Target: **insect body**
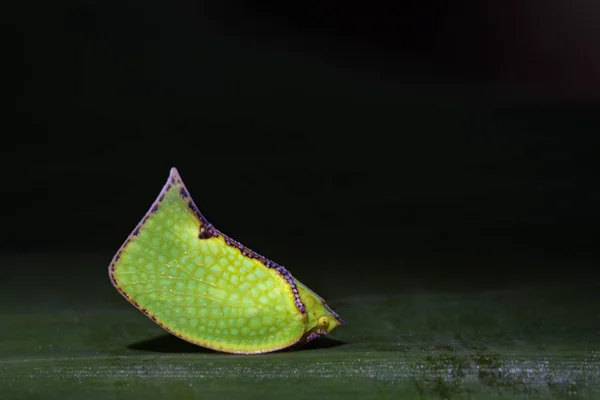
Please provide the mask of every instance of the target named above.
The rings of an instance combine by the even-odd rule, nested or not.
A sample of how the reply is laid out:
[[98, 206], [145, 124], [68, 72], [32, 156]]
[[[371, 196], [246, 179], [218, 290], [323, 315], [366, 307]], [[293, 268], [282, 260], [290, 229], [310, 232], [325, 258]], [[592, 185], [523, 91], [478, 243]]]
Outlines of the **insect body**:
[[199, 211], [174, 167], [166, 184], [150, 209], [115, 255], [109, 267], [109, 276], [116, 289], [130, 302], [167, 331], [189, 342], [219, 351], [244, 354], [263, 353], [303, 344], [328, 333], [343, 322], [335, 312], [329, 308], [322, 298], [293, 277], [283, 266], [271, 261], [224, 235], [208, 222]]

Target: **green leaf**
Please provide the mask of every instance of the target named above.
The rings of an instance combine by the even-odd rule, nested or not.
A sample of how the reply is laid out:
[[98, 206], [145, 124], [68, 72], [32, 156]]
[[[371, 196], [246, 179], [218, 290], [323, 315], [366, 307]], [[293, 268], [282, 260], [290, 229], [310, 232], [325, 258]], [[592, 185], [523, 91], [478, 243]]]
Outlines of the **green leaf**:
[[[274, 398], [378, 399], [383, 398], [457, 399], [518, 398], [600, 398], [600, 375], [597, 318], [600, 313], [600, 297], [594, 289], [556, 287], [461, 293], [444, 292], [414, 293], [381, 287], [368, 293], [378, 278], [361, 277], [360, 283], [342, 275], [328, 302], [345, 317], [347, 323], [344, 327], [295, 351], [285, 351], [256, 356], [241, 356], [219, 353], [195, 346], [169, 335], [128, 304], [115, 292], [105, 276], [105, 264], [110, 256], [44, 256], [37, 259], [14, 258], [1, 260], [13, 273], [0, 282], [1, 317], [0, 342], [0, 399], [34, 399], [219, 398], [265, 399]], [[318, 282], [309, 282], [318, 290]]]

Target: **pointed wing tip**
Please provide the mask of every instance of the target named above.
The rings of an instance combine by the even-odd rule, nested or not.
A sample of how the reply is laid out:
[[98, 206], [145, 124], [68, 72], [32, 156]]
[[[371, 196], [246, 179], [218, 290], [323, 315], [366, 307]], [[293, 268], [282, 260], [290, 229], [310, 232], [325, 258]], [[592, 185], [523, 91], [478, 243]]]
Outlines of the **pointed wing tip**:
[[179, 173], [178, 172], [177, 168], [173, 167], [170, 170], [170, 174], [168, 175], [172, 178], [180, 177]]
[[170, 170], [170, 172], [168, 182], [172, 183], [173, 184], [183, 184], [183, 182], [177, 168], [173, 167]]

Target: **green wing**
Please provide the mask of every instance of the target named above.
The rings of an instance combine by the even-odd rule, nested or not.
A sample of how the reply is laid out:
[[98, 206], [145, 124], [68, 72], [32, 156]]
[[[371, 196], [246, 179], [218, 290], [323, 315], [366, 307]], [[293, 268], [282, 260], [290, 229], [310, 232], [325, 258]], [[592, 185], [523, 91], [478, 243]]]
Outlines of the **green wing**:
[[307, 315], [293, 278], [285, 269], [244, 247], [216, 230], [199, 212], [174, 167], [168, 181], [149, 211], [115, 256], [109, 268], [112, 283], [130, 302], [167, 331], [187, 341], [220, 351], [235, 353], [261, 353], [286, 348], [298, 342], [304, 333]]

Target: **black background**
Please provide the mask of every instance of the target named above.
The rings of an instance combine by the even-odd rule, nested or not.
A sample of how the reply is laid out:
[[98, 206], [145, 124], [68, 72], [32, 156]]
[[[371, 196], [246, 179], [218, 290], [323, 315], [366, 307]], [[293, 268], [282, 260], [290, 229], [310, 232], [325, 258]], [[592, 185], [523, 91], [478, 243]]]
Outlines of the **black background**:
[[375, 274], [382, 282], [420, 272], [423, 277], [475, 284], [533, 282], [551, 279], [587, 282], [596, 269], [600, 195], [597, 188], [600, 117], [597, 99], [600, 92], [599, 26], [593, 20], [598, 11], [584, 1], [507, 2], [494, 6], [478, 2], [404, 1], [392, 7], [386, 3], [311, 2], [305, 3], [209, 1], [86, 1], [72, 2], [22, 2], [3, 17], [8, 31], [4, 61], [12, 106], [3, 127], [1, 155], [3, 165], [1, 251], [6, 254], [102, 253], [108, 261], [156, 197], [172, 166], [177, 167], [201, 211], [219, 230], [292, 269], [301, 258], [305, 275], [319, 276], [324, 259], [359, 283], [363, 274]]

